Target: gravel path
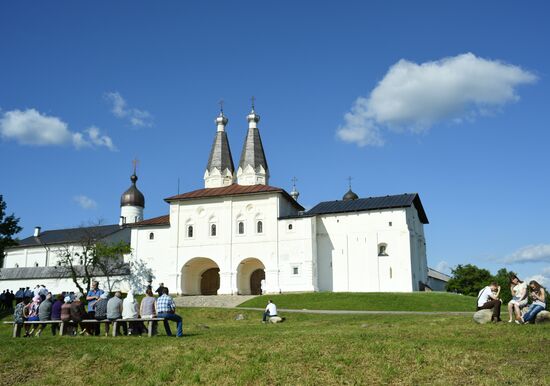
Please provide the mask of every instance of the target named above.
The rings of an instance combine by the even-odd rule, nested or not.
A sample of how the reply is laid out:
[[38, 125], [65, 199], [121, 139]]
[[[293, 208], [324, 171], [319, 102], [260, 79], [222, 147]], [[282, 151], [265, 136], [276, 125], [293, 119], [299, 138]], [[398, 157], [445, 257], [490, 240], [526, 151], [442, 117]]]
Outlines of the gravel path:
[[[465, 315], [469, 316], [473, 315], [473, 312], [440, 311], [373, 311], [351, 310], [320, 310], [298, 309], [283, 309], [279, 308], [279, 312], [294, 313], [323, 314], [356, 314], [379, 315], [451, 315]], [[263, 311], [263, 308], [242, 307], [238, 307], [236, 309], [247, 310]]]
[[240, 304], [246, 301], [255, 297], [255, 295], [219, 295], [209, 296], [197, 295], [195, 296], [183, 296], [175, 297], [174, 300], [176, 306], [187, 307], [203, 307], [226, 308], [234, 308]]
[[[263, 311], [263, 308], [245, 307], [236, 307], [240, 304], [255, 297], [255, 295], [223, 295], [207, 296], [198, 295], [194, 296], [182, 296], [174, 298], [176, 305], [182, 307], [196, 307], [229, 308], [240, 310], [244, 310]], [[299, 309], [280, 309], [278, 310], [285, 313], [331, 314], [354, 314], [377, 315], [464, 315], [468, 316], [473, 315], [473, 312], [434, 311], [372, 311], [350, 310], [321, 310]]]

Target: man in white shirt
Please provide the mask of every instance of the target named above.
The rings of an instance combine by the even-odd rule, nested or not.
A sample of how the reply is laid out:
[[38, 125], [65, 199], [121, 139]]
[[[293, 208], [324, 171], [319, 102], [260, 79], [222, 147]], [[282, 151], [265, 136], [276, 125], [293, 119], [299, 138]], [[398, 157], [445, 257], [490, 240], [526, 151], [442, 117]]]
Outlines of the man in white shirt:
[[492, 282], [489, 286], [487, 286], [480, 291], [478, 296], [477, 305], [477, 310], [488, 309], [492, 309], [492, 322], [500, 322], [501, 320], [500, 316], [501, 300], [499, 299], [500, 289], [501, 289], [496, 282]]
[[273, 303], [271, 299], [270, 299], [266, 307], [265, 311], [263, 315], [263, 321], [261, 322], [266, 323], [268, 319], [268, 318], [272, 317], [277, 316], [277, 308], [275, 304]]

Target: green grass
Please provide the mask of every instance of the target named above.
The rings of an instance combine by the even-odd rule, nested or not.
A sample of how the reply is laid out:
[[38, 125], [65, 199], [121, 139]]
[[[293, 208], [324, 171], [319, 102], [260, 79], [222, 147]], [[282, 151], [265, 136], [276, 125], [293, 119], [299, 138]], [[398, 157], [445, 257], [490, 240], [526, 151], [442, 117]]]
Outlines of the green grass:
[[[550, 354], [550, 325], [521, 326], [504, 323], [493, 325], [477, 325], [467, 316], [441, 315], [433, 316], [405, 315], [332, 315], [288, 314], [286, 322], [278, 325], [264, 325], [260, 323], [261, 312], [255, 311], [189, 308], [177, 310], [184, 317], [185, 337], [181, 339], [160, 336], [152, 338], [122, 337], [51, 337], [46, 333], [40, 338], [11, 338], [8, 326], [0, 326], [0, 384], [49, 385], [54, 384], [127, 385], [194, 384], [218, 385], [231, 384], [309, 384], [313, 385], [336, 384], [485, 384], [489, 385], [516, 384], [538, 385], [550, 384], [550, 375], [546, 361]], [[248, 318], [239, 322], [233, 319], [240, 312]]]
[[303, 293], [260, 296], [249, 300], [239, 305], [241, 307], [265, 307], [268, 299], [272, 299], [279, 308], [294, 309], [327, 310], [356, 310], [381, 311], [475, 311], [476, 298], [449, 293], [433, 292], [399, 293], [345, 293], [318, 292], [314, 293]]

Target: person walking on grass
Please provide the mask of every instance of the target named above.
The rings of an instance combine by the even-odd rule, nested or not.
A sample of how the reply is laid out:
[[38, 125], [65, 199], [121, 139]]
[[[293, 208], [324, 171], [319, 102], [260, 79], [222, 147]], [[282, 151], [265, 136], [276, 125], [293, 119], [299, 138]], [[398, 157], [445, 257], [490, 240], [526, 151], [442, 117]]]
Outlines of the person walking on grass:
[[167, 336], [172, 336], [171, 330], [169, 324], [169, 320], [177, 322], [177, 337], [183, 337], [182, 324], [182, 318], [175, 313], [176, 309], [176, 306], [173, 300], [168, 294], [168, 288], [164, 286], [163, 290], [163, 294], [157, 299], [156, 307], [157, 313], [159, 318], [164, 318], [164, 325], [166, 332]]
[[510, 277], [510, 290], [512, 295], [512, 299], [508, 304], [509, 319], [508, 322], [511, 323], [515, 320], [518, 323], [520, 323], [521, 317], [521, 308], [525, 307], [528, 303], [527, 288], [527, 284], [519, 279], [515, 274]]
[[496, 282], [492, 282], [490, 285], [485, 287], [479, 292], [477, 302], [477, 310], [488, 309], [492, 309], [492, 322], [500, 322], [501, 320], [500, 316], [501, 304], [502, 302], [499, 298], [501, 288]]
[[533, 322], [535, 319], [537, 314], [546, 308], [545, 292], [541, 285], [537, 281], [533, 280], [529, 282], [530, 296], [532, 300], [532, 303], [527, 312], [523, 316], [520, 320], [525, 324]]
[[265, 309], [262, 322], [265, 323], [267, 322], [269, 318], [277, 316], [277, 308], [275, 304], [273, 303], [271, 299], [270, 299]]

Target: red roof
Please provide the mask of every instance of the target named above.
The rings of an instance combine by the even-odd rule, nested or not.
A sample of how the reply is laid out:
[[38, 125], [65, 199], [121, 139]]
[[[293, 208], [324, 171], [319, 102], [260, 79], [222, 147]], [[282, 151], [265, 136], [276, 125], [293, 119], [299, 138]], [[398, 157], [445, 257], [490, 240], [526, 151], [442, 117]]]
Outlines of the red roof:
[[170, 223], [169, 219], [169, 215], [165, 215], [153, 218], [130, 224], [127, 225], [129, 226], [150, 226], [165, 225], [169, 225]]
[[165, 199], [166, 202], [181, 200], [205, 198], [213, 197], [230, 196], [249, 194], [280, 193], [284, 195], [288, 199], [300, 210], [304, 209], [301, 205], [296, 202], [284, 189], [266, 185], [249, 185], [245, 186], [243, 185], [233, 184], [229, 186], [216, 188], [205, 188], [169, 197]]

